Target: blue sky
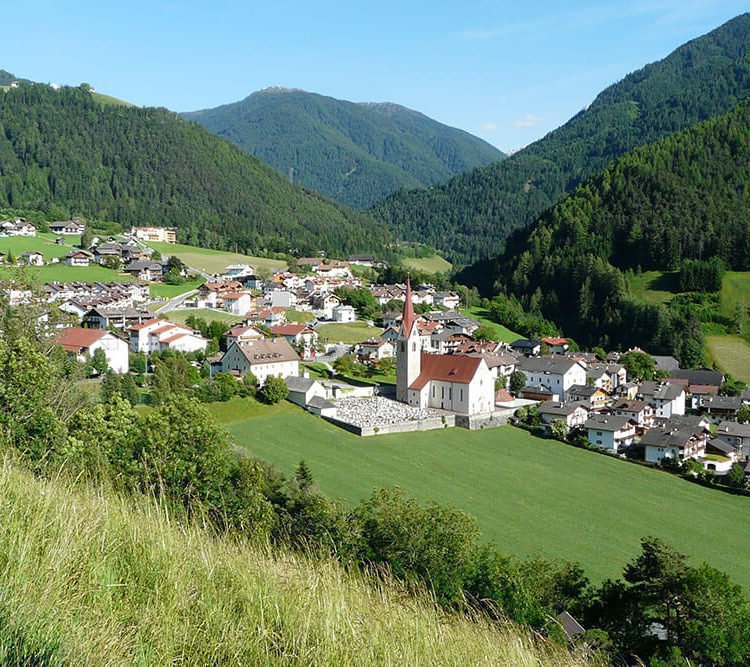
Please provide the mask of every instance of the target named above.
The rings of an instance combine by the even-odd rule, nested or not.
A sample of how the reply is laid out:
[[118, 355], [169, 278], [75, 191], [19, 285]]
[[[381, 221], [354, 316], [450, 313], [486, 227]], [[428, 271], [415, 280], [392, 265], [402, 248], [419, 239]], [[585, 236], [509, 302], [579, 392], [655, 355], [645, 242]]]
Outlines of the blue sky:
[[62, 0], [55, 2], [9, 2], [3, 10], [4, 27], [1, 68], [34, 80], [66, 84], [91, 83], [96, 89], [141, 105], [163, 106], [183, 112], [240, 100], [256, 89], [274, 85], [295, 87], [353, 101], [391, 101], [416, 109], [440, 121], [469, 131], [506, 150], [521, 147], [551, 131], [590, 102], [600, 90], [649, 62], [660, 59], [682, 43], [707, 32], [747, 9], [747, 0], [637, 0], [546, 2], [463, 1], [297, 2], [160, 1]]

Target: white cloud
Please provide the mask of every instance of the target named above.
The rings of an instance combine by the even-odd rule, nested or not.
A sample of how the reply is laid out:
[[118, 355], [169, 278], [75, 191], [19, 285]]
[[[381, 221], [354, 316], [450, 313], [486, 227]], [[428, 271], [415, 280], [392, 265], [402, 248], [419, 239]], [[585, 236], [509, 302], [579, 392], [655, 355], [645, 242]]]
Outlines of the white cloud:
[[492, 122], [485, 122], [481, 127], [482, 130], [488, 132], [493, 132], [497, 130], [497, 124]]
[[521, 118], [511, 121], [512, 125], [517, 128], [530, 128], [534, 127], [544, 120], [544, 117], [532, 114], [528, 114]]

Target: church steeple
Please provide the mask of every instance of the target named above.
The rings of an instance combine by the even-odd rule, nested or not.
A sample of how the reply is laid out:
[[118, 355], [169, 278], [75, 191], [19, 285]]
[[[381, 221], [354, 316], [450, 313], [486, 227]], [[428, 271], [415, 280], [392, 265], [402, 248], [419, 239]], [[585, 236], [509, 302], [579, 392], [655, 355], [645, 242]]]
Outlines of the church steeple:
[[409, 388], [420, 374], [421, 364], [421, 342], [416, 322], [416, 317], [413, 306], [410, 278], [407, 277], [404, 305], [401, 324], [398, 335], [396, 352], [397, 360], [397, 400], [404, 402], [409, 402]]

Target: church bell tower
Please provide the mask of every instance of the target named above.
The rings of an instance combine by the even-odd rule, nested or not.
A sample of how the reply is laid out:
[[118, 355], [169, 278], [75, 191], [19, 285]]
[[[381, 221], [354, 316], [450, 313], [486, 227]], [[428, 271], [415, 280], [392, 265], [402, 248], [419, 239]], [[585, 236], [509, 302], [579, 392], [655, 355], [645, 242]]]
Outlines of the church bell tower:
[[408, 389], [421, 373], [421, 342], [416, 323], [416, 317], [414, 312], [410, 282], [411, 278], [407, 277], [407, 282], [402, 319], [396, 344], [397, 368], [397, 400], [408, 404]]

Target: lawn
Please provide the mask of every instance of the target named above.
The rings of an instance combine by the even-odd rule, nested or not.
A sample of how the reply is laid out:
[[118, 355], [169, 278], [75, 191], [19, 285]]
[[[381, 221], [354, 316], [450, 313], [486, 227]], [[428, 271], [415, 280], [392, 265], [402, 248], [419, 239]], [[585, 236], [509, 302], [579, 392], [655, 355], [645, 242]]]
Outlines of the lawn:
[[306, 311], [299, 311], [292, 309], [287, 309], [285, 313], [286, 318], [288, 322], [302, 324], [306, 324], [316, 319], [312, 312]]
[[316, 328], [322, 343], [328, 342], [333, 343], [340, 342], [351, 345], [359, 343], [369, 338], [377, 337], [382, 333], [383, 329], [369, 325], [365, 322], [361, 321], [356, 321], [351, 323], [341, 324], [330, 323], [321, 325]]
[[29, 251], [34, 251], [42, 253], [46, 262], [52, 258], [60, 258], [66, 256], [72, 249], [72, 244], [76, 244], [80, 242], [80, 236], [63, 237], [66, 239], [66, 245], [58, 245], [54, 242], [56, 237], [54, 234], [42, 233], [38, 233], [36, 237], [14, 237], [0, 238], [0, 254], [6, 255], [10, 250], [17, 259], [23, 253]]
[[524, 337], [497, 323], [490, 319], [488, 311], [478, 306], [468, 308], [462, 308], [460, 311], [469, 317], [478, 321], [484, 326], [488, 327], [493, 330], [497, 340], [508, 343], [512, 343], [518, 339]]
[[276, 270], [286, 268], [286, 263], [279, 260], [247, 256], [242, 254], [225, 252], [216, 250], [200, 248], [192, 246], [178, 244], [158, 243], [154, 242], [147, 244], [164, 255], [175, 255], [190, 267], [209, 273], [222, 273], [228, 265], [246, 263], [250, 264], [258, 271], [267, 271], [272, 272]]
[[[86, 267], [74, 267], [59, 263], [37, 267], [29, 267], [25, 270], [32, 279], [41, 284], [53, 281], [78, 281], [91, 283], [112, 281], [125, 282], [132, 282], [132, 277], [93, 263]], [[0, 279], [13, 273], [14, 269], [10, 267], [0, 267]]]
[[723, 315], [729, 318], [733, 317], [735, 312], [735, 308], [738, 301], [743, 302], [750, 309], [750, 272], [727, 272], [724, 277], [721, 296], [721, 311]]
[[629, 278], [628, 283], [628, 287], [635, 298], [651, 303], [666, 303], [674, 297], [678, 292], [678, 272], [647, 271]]
[[750, 345], [739, 336], [723, 335], [721, 336], [707, 336], [706, 340], [709, 351], [714, 360], [722, 370], [750, 384]]
[[189, 280], [180, 285], [174, 285], [163, 283], [155, 283], [150, 286], [150, 292], [152, 297], [158, 297], [168, 299], [175, 297], [195, 289], [201, 285], [204, 281], [203, 279], [197, 279], [193, 280]]
[[750, 542], [750, 524], [730, 519], [750, 511], [750, 499], [700, 487], [674, 476], [531, 435], [511, 427], [471, 432], [462, 429], [381, 436], [361, 439], [287, 404], [276, 408], [255, 407], [245, 416], [239, 404], [223, 404], [218, 410], [236, 443], [290, 474], [302, 458], [306, 461], [323, 491], [352, 505], [376, 489], [398, 485], [423, 501], [432, 500], [460, 508], [475, 516], [486, 539], [496, 542], [504, 551], [519, 555], [578, 560], [594, 580], [620, 575], [622, 566], [636, 554], [641, 536], [658, 535], [692, 557], [693, 564], [705, 560], [730, 574], [738, 583], [750, 588], [750, 570], [746, 566]]
[[442, 273], [446, 273], [452, 271], [452, 264], [441, 256], [436, 254], [430, 257], [420, 258], [402, 258], [401, 263], [407, 268], [431, 274]]
[[178, 324], [184, 324], [191, 315], [197, 317], [202, 318], [208, 322], [216, 321], [225, 322], [231, 325], [240, 322], [243, 318], [237, 316], [223, 311], [208, 309], [185, 308], [170, 311], [162, 315], [168, 320]]

